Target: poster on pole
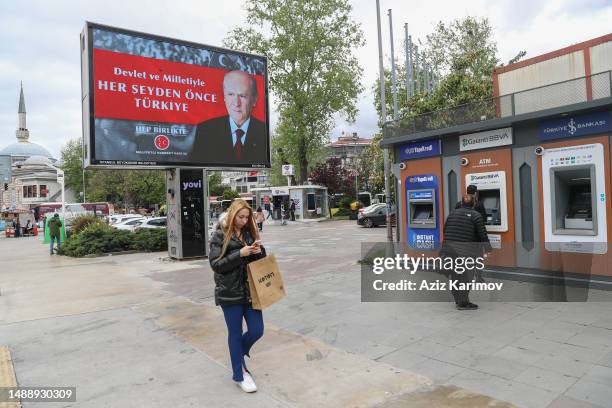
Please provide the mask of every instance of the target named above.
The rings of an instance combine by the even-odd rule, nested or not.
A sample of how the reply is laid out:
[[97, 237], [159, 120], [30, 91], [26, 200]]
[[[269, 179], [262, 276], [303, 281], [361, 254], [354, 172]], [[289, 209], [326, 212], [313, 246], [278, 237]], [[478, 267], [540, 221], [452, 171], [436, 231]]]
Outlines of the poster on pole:
[[209, 167], [216, 168], [270, 168], [270, 155], [267, 62], [266, 57], [101, 25], [87, 22], [81, 36], [83, 140], [86, 151], [85, 165], [89, 167], [132, 168]]

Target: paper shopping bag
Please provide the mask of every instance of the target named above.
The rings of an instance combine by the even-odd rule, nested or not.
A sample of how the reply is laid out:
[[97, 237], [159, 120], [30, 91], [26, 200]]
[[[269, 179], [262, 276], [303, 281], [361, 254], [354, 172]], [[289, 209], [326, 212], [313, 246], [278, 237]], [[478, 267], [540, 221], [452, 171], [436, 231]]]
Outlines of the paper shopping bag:
[[262, 310], [267, 307], [275, 303], [281, 299], [286, 295], [280, 271], [274, 255], [267, 255], [266, 257], [250, 263], [247, 265], [248, 271], [248, 280], [251, 297], [252, 305], [254, 309]]

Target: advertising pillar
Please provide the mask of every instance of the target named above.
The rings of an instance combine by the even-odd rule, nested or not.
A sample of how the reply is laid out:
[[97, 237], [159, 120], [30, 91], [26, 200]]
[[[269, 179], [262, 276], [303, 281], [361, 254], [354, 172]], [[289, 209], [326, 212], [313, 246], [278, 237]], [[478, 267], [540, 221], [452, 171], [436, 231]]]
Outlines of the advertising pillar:
[[203, 169], [173, 169], [166, 172], [167, 190], [167, 217], [168, 251], [170, 257], [177, 259], [200, 257], [206, 256], [208, 236], [208, 215], [205, 209], [205, 201], [207, 197], [206, 186]]

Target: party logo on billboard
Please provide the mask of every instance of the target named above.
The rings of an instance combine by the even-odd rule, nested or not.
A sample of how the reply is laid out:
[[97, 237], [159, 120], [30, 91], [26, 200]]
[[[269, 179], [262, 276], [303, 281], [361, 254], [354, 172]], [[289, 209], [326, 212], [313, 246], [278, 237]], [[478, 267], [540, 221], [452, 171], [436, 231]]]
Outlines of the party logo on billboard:
[[155, 137], [154, 142], [155, 147], [159, 150], [166, 150], [170, 146], [170, 142], [168, 137], [164, 135], [159, 135]]

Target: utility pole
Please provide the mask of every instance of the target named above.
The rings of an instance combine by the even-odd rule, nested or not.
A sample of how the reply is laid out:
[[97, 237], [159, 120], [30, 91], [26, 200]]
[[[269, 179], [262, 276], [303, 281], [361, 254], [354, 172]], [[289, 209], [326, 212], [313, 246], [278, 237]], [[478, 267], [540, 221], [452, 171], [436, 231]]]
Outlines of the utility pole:
[[388, 13], [389, 20], [390, 38], [391, 60], [392, 74], [392, 95], [394, 114], [394, 120], [398, 120], [398, 108], [397, 87], [396, 70], [395, 66], [394, 49], [393, 31], [392, 16], [392, 10], [389, 8]]
[[404, 23], [405, 35], [405, 39], [406, 63], [405, 61], [406, 69], [406, 80], [407, 100], [412, 96], [412, 91], [411, 87], [412, 81], [412, 72], [411, 49], [411, 39], [408, 33], [408, 23]]
[[[380, 0], [376, 0], [377, 25], [378, 33], [379, 63], [379, 81], [381, 97], [381, 103], [382, 125], [383, 135], [387, 118], [386, 113], [386, 106], [385, 83], [383, 59], [382, 40], [380, 14]], [[387, 212], [386, 218], [387, 232], [387, 242], [393, 242], [393, 237], [390, 219], [390, 197], [389, 174], [388, 147], [383, 148], [385, 188], [385, 197]]]

